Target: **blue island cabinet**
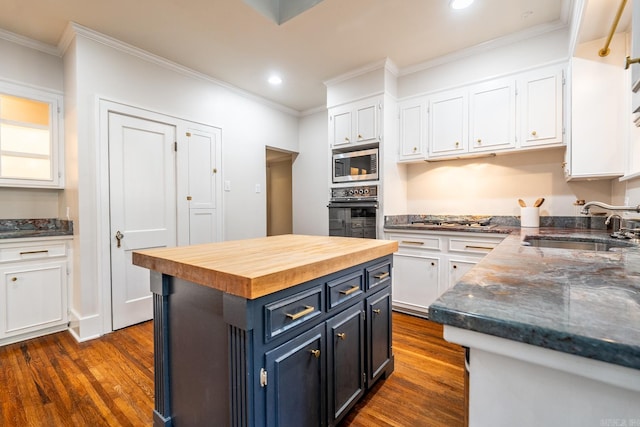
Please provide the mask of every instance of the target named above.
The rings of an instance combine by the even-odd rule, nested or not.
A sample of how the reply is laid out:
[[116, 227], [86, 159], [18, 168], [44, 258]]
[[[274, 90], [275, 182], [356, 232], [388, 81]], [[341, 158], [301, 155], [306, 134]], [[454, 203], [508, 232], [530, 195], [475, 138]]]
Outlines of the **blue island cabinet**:
[[157, 272], [151, 271], [151, 287], [154, 297], [155, 426], [280, 426], [331, 426], [336, 425], [378, 379], [385, 378], [393, 372], [391, 309], [391, 285], [392, 259], [389, 255], [255, 299], [249, 299]]

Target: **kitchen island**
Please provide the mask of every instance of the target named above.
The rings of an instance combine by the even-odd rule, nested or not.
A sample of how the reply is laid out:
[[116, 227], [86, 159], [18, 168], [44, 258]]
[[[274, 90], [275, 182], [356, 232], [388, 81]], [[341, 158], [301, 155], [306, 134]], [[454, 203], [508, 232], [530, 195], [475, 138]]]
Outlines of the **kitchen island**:
[[391, 292], [392, 254], [397, 248], [397, 242], [337, 237], [286, 235], [173, 248], [163, 248], [134, 252], [133, 263], [151, 270], [151, 289], [154, 295], [155, 426], [227, 425], [232, 426], [311, 426], [336, 424], [376, 381], [391, 374], [394, 364], [391, 346]]
[[[429, 308], [430, 320], [444, 324], [445, 339], [469, 348], [469, 426], [499, 425], [539, 426], [544, 425], [596, 426], [611, 425], [640, 425], [640, 250], [636, 242], [611, 239], [605, 230], [524, 229], [510, 235]], [[559, 248], [567, 241], [609, 244], [611, 248], [599, 246], [597, 250]]]

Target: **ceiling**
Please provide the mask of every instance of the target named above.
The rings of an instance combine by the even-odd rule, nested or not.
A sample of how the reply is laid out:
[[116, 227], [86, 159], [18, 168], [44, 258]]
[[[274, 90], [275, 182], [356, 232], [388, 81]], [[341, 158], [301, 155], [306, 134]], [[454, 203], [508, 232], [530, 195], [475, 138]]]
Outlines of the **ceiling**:
[[[413, 69], [436, 58], [516, 33], [557, 27], [566, 23], [574, 0], [477, 0], [466, 10], [451, 10], [447, 0], [324, 0], [310, 9], [279, 25], [240, 0], [0, 0], [0, 29], [56, 47], [68, 23], [73, 22], [147, 51], [297, 111], [304, 112], [326, 104], [326, 90], [323, 82], [388, 57], [400, 70]], [[605, 6], [593, 20], [595, 27], [602, 26], [601, 35], [587, 35], [593, 38], [604, 37], [610, 26], [618, 3], [611, 0], [588, 0]], [[278, 86], [270, 86], [266, 80], [272, 72], [280, 74], [284, 82]]]

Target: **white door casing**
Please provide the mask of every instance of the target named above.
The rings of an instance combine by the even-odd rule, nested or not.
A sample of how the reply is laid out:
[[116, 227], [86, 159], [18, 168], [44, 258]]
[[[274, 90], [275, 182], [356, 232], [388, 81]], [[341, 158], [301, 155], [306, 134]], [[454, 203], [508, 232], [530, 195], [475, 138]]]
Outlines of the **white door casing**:
[[[152, 319], [152, 296], [149, 286], [149, 270], [132, 265], [132, 251], [158, 247], [176, 246], [176, 155], [174, 149], [176, 138], [176, 126], [111, 112], [108, 117], [109, 127], [109, 181], [111, 260], [111, 305], [113, 330]], [[119, 232], [123, 236], [119, 240], [115, 237]]]

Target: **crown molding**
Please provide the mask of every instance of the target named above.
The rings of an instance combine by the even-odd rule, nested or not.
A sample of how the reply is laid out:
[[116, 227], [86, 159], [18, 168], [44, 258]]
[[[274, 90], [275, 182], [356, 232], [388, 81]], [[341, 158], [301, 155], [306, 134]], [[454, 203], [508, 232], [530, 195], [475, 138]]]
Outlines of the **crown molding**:
[[329, 86], [334, 85], [353, 78], [363, 75], [372, 71], [378, 70], [383, 68], [388, 71], [392, 73], [394, 76], [398, 76], [399, 70], [397, 66], [388, 58], [384, 58], [386, 59], [379, 60], [350, 71], [344, 74], [335, 77], [330, 79], [323, 82], [325, 86]]
[[400, 77], [429, 69], [438, 66], [463, 59], [484, 52], [532, 38], [555, 31], [567, 28], [568, 24], [564, 19], [560, 19], [551, 23], [539, 25], [535, 27], [506, 36], [487, 41], [471, 47], [453, 52], [452, 54], [443, 55], [428, 61], [414, 65], [402, 68], [399, 73]]
[[54, 46], [41, 42], [32, 39], [0, 28], [0, 38], [19, 45], [29, 48], [54, 56], [60, 57], [61, 55], [58, 49]]
[[277, 103], [244, 90], [221, 80], [219, 80], [207, 75], [136, 47], [73, 22], [70, 22], [59, 44], [59, 50], [63, 52], [66, 50], [75, 37], [80, 36], [105, 45], [148, 62], [183, 75], [208, 82], [224, 88], [241, 96], [288, 114], [299, 117], [301, 112]]

